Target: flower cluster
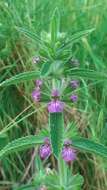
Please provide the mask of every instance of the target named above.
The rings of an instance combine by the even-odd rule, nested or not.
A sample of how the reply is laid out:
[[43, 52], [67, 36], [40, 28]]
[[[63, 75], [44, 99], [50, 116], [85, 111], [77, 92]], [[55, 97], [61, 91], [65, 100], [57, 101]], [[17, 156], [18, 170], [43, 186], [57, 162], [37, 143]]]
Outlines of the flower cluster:
[[[62, 154], [62, 158], [65, 162], [69, 164], [76, 159], [76, 152], [71, 146], [72, 142], [70, 140], [66, 140], [64, 143], [64, 144], [61, 154]], [[44, 160], [48, 158], [49, 158], [49, 157], [52, 153], [51, 145], [49, 139], [50, 138], [45, 138], [44, 140], [44, 144], [40, 146], [39, 153], [42, 160]]]
[[65, 162], [69, 164], [70, 163], [74, 160], [76, 159], [76, 151], [71, 147], [71, 143], [72, 144], [70, 140], [66, 140], [64, 143], [64, 146], [62, 150], [62, 157]]
[[44, 140], [44, 144], [40, 146], [39, 153], [42, 160], [47, 159], [51, 154], [52, 153], [51, 146], [49, 139], [49, 138], [46, 137]]
[[53, 100], [52, 101], [48, 103], [48, 111], [51, 113], [59, 112], [63, 112], [64, 106], [64, 102], [63, 102], [59, 100], [60, 94], [59, 90], [57, 89], [53, 89], [52, 92], [52, 96]]
[[36, 87], [34, 91], [32, 92], [32, 96], [35, 102], [39, 102], [41, 97], [41, 92], [42, 80], [36, 80]]
[[[48, 103], [47, 108], [48, 108], [48, 112], [52, 113], [59, 112], [63, 112], [64, 106], [65, 105], [63, 101], [61, 100], [60, 99], [61, 94], [60, 93], [60, 88], [59, 90], [56, 86], [56, 88], [53, 88], [51, 94], [51, 98], [52, 100]], [[43, 83], [43, 81], [41, 80], [36, 80], [36, 86], [33, 92], [32, 91], [32, 96], [35, 102], [39, 102], [41, 99], [41, 87]], [[77, 80], [73, 80], [69, 81], [70, 85], [69, 83], [71, 89], [73, 92], [69, 99], [74, 103], [77, 102], [78, 98], [77, 93], [76, 95], [76, 90], [79, 86], [79, 81]], [[79, 62], [76, 58], [76, 60], [72, 59], [71, 62], [71, 66], [73, 67], [77, 67], [79, 66]], [[40, 58], [38, 57], [34, 57], [33, 59], [33, 63], [38, 63], [40, 62]]]

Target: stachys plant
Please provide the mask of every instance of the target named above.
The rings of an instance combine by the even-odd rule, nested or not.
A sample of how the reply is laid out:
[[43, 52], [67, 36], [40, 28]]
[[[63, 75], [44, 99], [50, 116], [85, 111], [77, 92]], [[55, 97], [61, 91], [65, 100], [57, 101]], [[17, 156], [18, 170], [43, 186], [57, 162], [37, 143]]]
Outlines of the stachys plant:
[[[85, 31], [79, 32], [70, 36], [64, 32], [60, 32], [60, 17], [58, 9], [55, 10], [51, 19], [50, 28], [49, 32], [42, 32], [40, 36], [29, 31], [25, 29], [17, 27], [18, 30], [34, 40], [38, 46], [38, 50], [36, 56], [34, 56], [32, 61], [35, 66], [36, 70], [22, 73], [4, 81], [0, 85], [0, 87], [26, 81], [27, 80], [35, 80], [35, 85], [34, 89], [32, 93], [32, 98], [36, 105], [38, 103], [40, 108], [43, 104], [46, 109], [47, 109], [49, 120], [48, 128], [41, 131], [39, 135], [32, 135], [25, 137], [17, 139], [11, 142], [3, 148], [0, 152], [0, 158], [10, 153], [18, 151], [30, 147], [34, 147], [39, 144], [39, 148], [38, 152], [40, 157], [35, 157], [37, 169], [37, 174], [34, 178], [30, 189], [55, 190], [78, 190], [82, 189], [83, 177], [79, 174], [73, 175], [72, 171], [71, 173], [72, 163], [77, 159], [77, 150], [84, 151], [97, 154], [103, 157], [107, 158], [107, 148], [103, 145], [92, 141], [87, 138], [83, 138], [77, 129], [76, 123], [69, 121], [66, 127], [66, 122], [64, 122], [64, 116], [71, 110], [73, 106], [78, 106], [80, 101], [81, 92], [81, 88], [84, 88], [84, 84], [83, 79], [97, 80], [98, 79], [107, 79], [106, 75], [87, 69], [80, 69], [80, 62], [73, 56], [73, 52], [72, 48], [74, 43], [78, 41], [80, 38], [85, 36], [94, 30], [90, 29]], [[42, 164], [46, 162], [47, 159], [50, 163], [51, 157], [53, 158], [56, 165], [55, 168], [49, 169], [47, 173]], [[27, 184], [24, 189], [29, 189]], [[5, 133], [8, 129], [4, 131], [0, 133]]]

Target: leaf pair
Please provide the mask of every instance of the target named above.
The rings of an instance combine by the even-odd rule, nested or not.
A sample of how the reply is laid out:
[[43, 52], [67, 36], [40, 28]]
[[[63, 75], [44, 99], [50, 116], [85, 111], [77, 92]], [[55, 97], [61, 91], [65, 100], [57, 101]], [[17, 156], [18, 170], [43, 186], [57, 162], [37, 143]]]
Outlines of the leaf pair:
[[[15, 140], [9, 143], [0, 150], [0, 159], [7, 155], [15, 152], [22, 151], [28, 148], [34, 147], [39, 144], [42, 144], [44, 140], [44, 136], [39, 135], [37, 136], [30, 135], [30, 136], [23, 137]], [[86, 138], [78, 137], [79, 138], [75, 137], [75, 139], [73, 136], [72, 142], [72, 146], [77, 149], [81, 151], [83, 151], [89, 153], [93, 153], [107, 159], [107, 147], [103, 145], [92, 141]], [[57, 146], [56, 148], [57, 144], [55, 144], [53, 150], [55, 155], [57, 155], [59, 154], [61, 145], [58, 144], [58, 148]], [[55, 136], [56, 140], [58, 139]], [[58, 133], [60, 136], [62, 135]], [[61, 139], [60, 140], [61, 142]]]

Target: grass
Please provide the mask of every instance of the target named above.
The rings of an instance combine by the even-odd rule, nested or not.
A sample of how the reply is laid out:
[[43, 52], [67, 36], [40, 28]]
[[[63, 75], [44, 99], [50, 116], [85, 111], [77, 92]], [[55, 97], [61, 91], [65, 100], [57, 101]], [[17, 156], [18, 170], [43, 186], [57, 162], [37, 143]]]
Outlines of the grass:
[[[32, 57], [37, 53], [37, 48], [34, 43], [20, 33], [17, 29], [17, 27], [24, 27], [38, 34], [43, 30], [47, 31], [51, 15], [55, 7], [58, 7], [61, 15], [61, 31], [66, 31], [70, 35], [78, 31], [93, 28], [95, 29], [88, 37], [83, 39], [73, 47], [73, 53], [75, 57], [79, 59], [81, 68], [89, 68], [101, 72], [106, 72], [107, 66], [107, 60], [106, 56], [107, 48], [107, 0], [67, 0], [56, 0], [52, 1], [46, 0], [31, 0], [33, 1], [25, 0], [20, 1], [18, 0], [1, 0], [0, 3], [0, 66], [0, 82], [23, 71], [35, 70], [33, 63], [31, 65]], [[31, 96], [31, 92], [34, 86], [33, 82], [27, 82], [25, 83], [7, 87], [0, 90], [0, 131], [5, 139], [5, 143], [22, 136], [37, 133], [47, 122], [47, 114], [44, 113], [42, 108], [37, 114], [35, 111], [35, 106], [32, 101]], [[93, 81], [92, 85], [87, 85], [87, 81], [83, 81], [85, 87], [81, 91], [82, 95], [81, 102], [79, 109], [72, 113], [72, 118], [78, 122], [78, 127], [83, 135], [107, 145], [106, 135], [107, 129], [106, 112], [107, 114], [107, 86], [105, 82], [99, 80], [97, 83]], [[31, 163], [31, 158], [35, 152], [33, 149], [22, 153], [8, 156], [5, 160], [3, 160], [0, 166], [0, 189], [15, 189], [17, 185], [23, 182], [29, 182], [34, 172], [34, 159]], [[85, 177], [84, 190], [107, 190], [107, 165], [106, 160], [94, 156], [80, 153], [78, 158], [77, 165], [74, 169], [80, 171], [83, 175]]]

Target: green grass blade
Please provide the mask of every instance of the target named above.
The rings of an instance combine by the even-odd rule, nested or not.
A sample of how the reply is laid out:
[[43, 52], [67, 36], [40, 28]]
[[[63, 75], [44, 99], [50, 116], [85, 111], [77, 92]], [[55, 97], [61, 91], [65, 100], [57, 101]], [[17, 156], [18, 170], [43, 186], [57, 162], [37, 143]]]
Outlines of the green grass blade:
[[0, 136], [0, 151], [5, 145], [6, 147], [6, 145], [8, 142], [8, 136], [4, 134], [3, 134], [1, 135]]

